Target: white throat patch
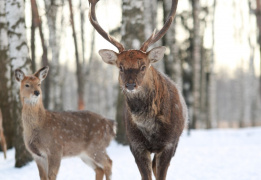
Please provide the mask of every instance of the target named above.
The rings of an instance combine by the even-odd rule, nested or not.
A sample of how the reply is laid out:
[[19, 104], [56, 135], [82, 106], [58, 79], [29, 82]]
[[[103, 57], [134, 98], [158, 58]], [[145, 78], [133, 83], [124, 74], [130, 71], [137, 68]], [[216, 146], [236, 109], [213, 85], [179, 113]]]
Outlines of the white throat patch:
[[30, 105], [36, 105], [38, 101], [40, 96], [31, 95], [30, 98], [24, 98], [24, 103]]

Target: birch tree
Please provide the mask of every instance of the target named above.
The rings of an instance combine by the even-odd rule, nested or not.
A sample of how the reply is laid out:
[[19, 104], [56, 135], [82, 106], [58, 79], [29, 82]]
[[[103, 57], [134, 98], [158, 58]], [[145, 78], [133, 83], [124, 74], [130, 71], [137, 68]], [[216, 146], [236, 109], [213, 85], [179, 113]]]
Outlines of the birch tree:
[[[165, 67], [165, 71], [168, 76], [177, 83], [181, 90], [182, 90], [182, 71], [181, 60], [178, 55], [179, 51], [175, 36], [176, 34], [176, 25], [175, 18], [167, 33], [166, 34], [163, 38], [163, 45], [165, 45], [168, 49], [167, 53], [168, 52], [164, 58]], [[171, 1], [169, 0], [163, 0], [164, 20], [165, 23], [166, 21], [166, 19], [170, 11], [171, 7]]]
[[[154, 29], [158, 29], [157, 28], [158, 21], [157, 23], [158, 17], [157, 9], [158, 11], [158, 1], [156, 0], [152, 0], [148, 1], [144, 1], [144, 15], [143, 19], [144, 23], [144, 31], [145, 39], [148, 39], [151, 34], [152, 34]], [[163, 72], [165, 71], [164, 67], [164, 61], [162, 60], [163, 61], [158, 61], [152, 65], [160, 71]], [[157, 47], [162, 45], [162, 39], [161, 39], [158, 41], [149, 48], [152, 49], [153, 47]], [[161, 3], [159, 2], [159, 4], [163, 4]], [[168, 15], [167, 13], [166, 16]], [[163, 23], [165, 23], [164, 21]]]
[[[122, 43], [126, 49], [139, 49], [144, 41], [145, 40], [144, 25], [144, 0], [123, 0], [122, 3], [122, 26], [121, 30], [122, 38]], [[119, 90], [117, 102], [117, 105], [116, 120], [118, 124], [116, 140], [120, 143], [123, 144], [127, 144], [127, 141], [125, 129], [125, 120], [124, 116], [125, 112], [125, 103], [123, 95], [121, 91], [122, 90]]]
[[[32, 18], [32, 30], [35, 31], [35, 28], [39, 28], [39, 32], [42, 48], [43, 53], [42, 56], [42, 66], [46, 66], [49, 65], [48, 56], [48, 50], [46, 44], [42, 26], [42, 22], [40, 17], [39, 15], [38, 8], [36, 0], [31, 0]], [[49, 107], [50, 95], [49, 97], [50, 87], [50, 76], [47, 76], [45, 80], [42, 85], [43, 87], [43, 95], [44, 93], [43, 100], [45, 108], [47, 108]], [[33, 48], [32, 50], [34, 51], [34, 37], [35, 35], [33, 31], [31, 34], [32, 35], [31, 40], [31, 47]], [[35, 60], [33, 60], [33, 68], [35, 68], [35, 64], [34, 63]], [[33, 51], [32, 53], [32, 57], [35, 58], [34, 55]]]
[[78, 108], [79, 110], [83, 110], [85, 108], [84, 99], [84, 84], [85, 86], [84, 80], [83, 71], [80, 60], [79, 55], [77, 39], [76, 35], [74, 19], [74, 14], [72, 6], [72, 0], [69, 0], [70, 18], [72, 28], [73, 36], [75, 51], [76, 67], [77, 85], [78, 104]]
[[29, 54], [27, 45], [26, 36], [25, 22], [24, 9], [24, 0], [6, 0], [6, 18], [8, 22], [8, 35], [9, 41], [8, 43], [10, 59], [11, 76], [12, 96], [12, 118], [15, 123], [15, 138], [14, 145], [16, 152], [15, 156], [16, 160], [15, 166], [20, 167], [24, 165], [29, 161], [31, 161], [31, 155], [27, 151], [25, 147], [22, 134], [23, 130], [21, 122], [21, 103], [19, 97], [19, 85], [15, 82], [14, 73], [13, 73], [15, 69], [19, 68], [23, 70], [23, 72], [29, 73], [31, 67], [30, 60], [28, 57]]
[[[260, 61], [260, 71], [261, 73], [261, 0], [256, 0], [256, 19], [258, 31], [258, 41], [259, 45]], [[261, 75], [260, 73], [259, 81], [259, 86], [260, 96], [261, 98]]]
[[193, 48], [192, 52], [193, 70], [193, 115], [191, 124], [190, 124], [192, 128], [196, 128], [196, 122], [199, 118], [200, 112], [200, 72], [201, 52], [201, 45], [200, 26], [200, 21], [199, 17], [200, 7], [200, 1], [198, 0], [192, 0], [193, 28]]
[[215, 107], [216, 101], [215, 97], [216, 97], [215, 89], [216, 91], [215, 82], [214, 70], [215, 58], [215, 20], [216, 4], [216, 0], [214, 0], [213, 3], [212, 7], [211, 22], [211, 27], [212, 33], [211, 31], [212, 41], [212, 45], [211, 56], [209, 66], [209, 73], [207, 77], [207, 85], [208, 83], [207, 90], [207, 106], [206, 104], [207, 110], [206, 127], [210, 129], [213, 125], [217, 125], [216, 118]]
[[8, 52], [8, 23], [6, 17], [6, 2], [2, 0], [0, 2], [0, 109], [2, 109], [3, 123], [4, 133], [6, 138], [7, 148], [11, 148], [13, 146], [14, 130], [14, 125], [12, 119], [11, 110], [11, 102], [10, 97], [12, 96], [11, 91], [11, 79], [10, 75], [11, 73], [10, 64], [10, 60]]
[[61, 110], [63, 109], [61, 96], [61, 86], [62, 84], [60, 72], [59, 58], [60, 54], [60, 47], [61, 33], [62, 23], [60, 29], [58, 26], [58, 22], [60, 13], [57, 11], [62, 9], [61, 6], [63, 6], [63, 0], [45, 0], [45, 5], [47, 21], [49, 32], [49, 46], [51, 54], [50, 65], [51, 63], [52, 70], [49, 75], [53, 78], [50, 80], [52, 92], [48, 92], [53, 94], [51, 94], [53, 106], [55, 110]]

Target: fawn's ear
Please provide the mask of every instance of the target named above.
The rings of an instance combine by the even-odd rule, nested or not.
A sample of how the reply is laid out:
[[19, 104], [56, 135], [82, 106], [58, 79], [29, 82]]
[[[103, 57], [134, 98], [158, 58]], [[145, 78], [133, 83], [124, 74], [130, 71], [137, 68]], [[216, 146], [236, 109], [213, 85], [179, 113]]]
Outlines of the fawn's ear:
[[117, 53], [111, 50], [105, 49], [103, 49], [99, 51], [99, 53], [103, 60], [105, 62], [112, 65], [116, 65], [116, 63], [118, 56], [117, 58]]
[[46, 65], [45, 67], [43, 67], [37, 71], [34, 75], [40, 79], [40, 81], [43, 81], [46, 77], [48, 73], [49, 69], [48, 65], [47, 67]]
[[15, 72], [15, 77], [18, 82], [20, 82], [24, 79], [25, 75], [22, 70], [18, 69], [16, 69]]
[[148, 58], [152, 64], [153, 63], [156, 62], [160, 60], [164, 57], [164, 52], [165, 54], [166, 47], [162, 46], [154, 48], [147, 53], [148, 54]]

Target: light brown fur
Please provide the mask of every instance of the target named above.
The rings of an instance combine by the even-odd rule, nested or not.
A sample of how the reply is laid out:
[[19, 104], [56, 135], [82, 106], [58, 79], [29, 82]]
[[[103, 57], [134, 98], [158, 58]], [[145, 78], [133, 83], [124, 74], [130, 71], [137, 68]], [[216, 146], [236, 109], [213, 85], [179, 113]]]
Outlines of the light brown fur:
[[[75, 112], [71, 111], [61, 112], [54, 112], [45, 110], [43, 105], [40, 85], [42, 80], [47, 76], [48, 67], [44, 67], [33, 75], [25, 76], [21, 70], [16, 70], [16, 79], [21, 82], [20, 91], [20, 97], [23, 105], [22, 114], [22, 120], [24, 131], [24, 139], [26, 147], [33, 156], [37, 164], [41, 180], [52, 180], [56, 179], [62, 157], [79, 156], [84, 162], [95, 170], [96, 174], [96, 180], [102, 180], [105, 174], [107, 180], [111, 180], [111, 172], [112, 162], [106, 152], [106, 148], [115, 135], [115, 126], [114, 122], [103, 117], [95, 113], [87, 111], [79, 111]], [[37, 91], [40, 93], [36, 97]]]

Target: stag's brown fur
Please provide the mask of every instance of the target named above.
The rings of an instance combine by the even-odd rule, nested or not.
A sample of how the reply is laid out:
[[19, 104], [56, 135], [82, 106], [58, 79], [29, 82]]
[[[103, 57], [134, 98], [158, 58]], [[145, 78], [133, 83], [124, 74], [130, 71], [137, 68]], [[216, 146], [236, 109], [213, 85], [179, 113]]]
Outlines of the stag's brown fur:
[[[126, 117], [127, 117], [126, 124], [127, 134], [130, 142], [130, 146], [142, 175], [143, 179], [151, 179], [150, 174], [151, 165], [152, 166], [154, 174], [157, 180], [164, 180], [166, 177], [167, 170], [172, 156], [174, 156], [179, 139], [180, 136], [184, 127], [184, 123], [187, 117], [186, 116], [187, 109], [183, 99], [175, 84], [168, 78], [151, 66], [147, 71], [139, 91], [135, 93], [124, 92], [126, 99], [128, 109]], [[155, 153], [154, 159], [152, 165], [150, 160], [150, 153]]]
[[[107, 180], [111, 179], [111, 171], [112, 161], [106, 153], [106, 148], [109, 144], [111, 140], [115, 135], [115, 131], [113, 129], [115, 126], [114, 122], [103, 117], [95, 113], [87, 111], [79, 111], [75, 112], [71, 111], [65, 112], [53, 112], [45, 110], [42, 101], [40, 83], [47, 76], [48, 68], [43, 68], [33, 75], [25, 76], [21, 70], [16, 70], [16, 79], [21, 82], [20, 91], [20, 95], [23, 107], [22, 112], [22, 120], [24, 131], [24, 139], [26, 147], [33, 156], [38, 166], [40, 176], [42, 180], [52, 180], [56, 179], [62, 157], [78, 156], [88, 165], [94, 169], [96, 173], [96, 180], [102, 180], [105, 173]], [[38, 96], [34, 95], [37, 90], [40, 94]]]
[[3, 121], [3, 118], [2, 113], [0, 108], [0, 140], [1, 148], [4, 154], [4, 156], [5, 160], [7, 156], [6, 155], [7, 147], [5, 138], [4, 134], [3, 123], [2, 125]]

